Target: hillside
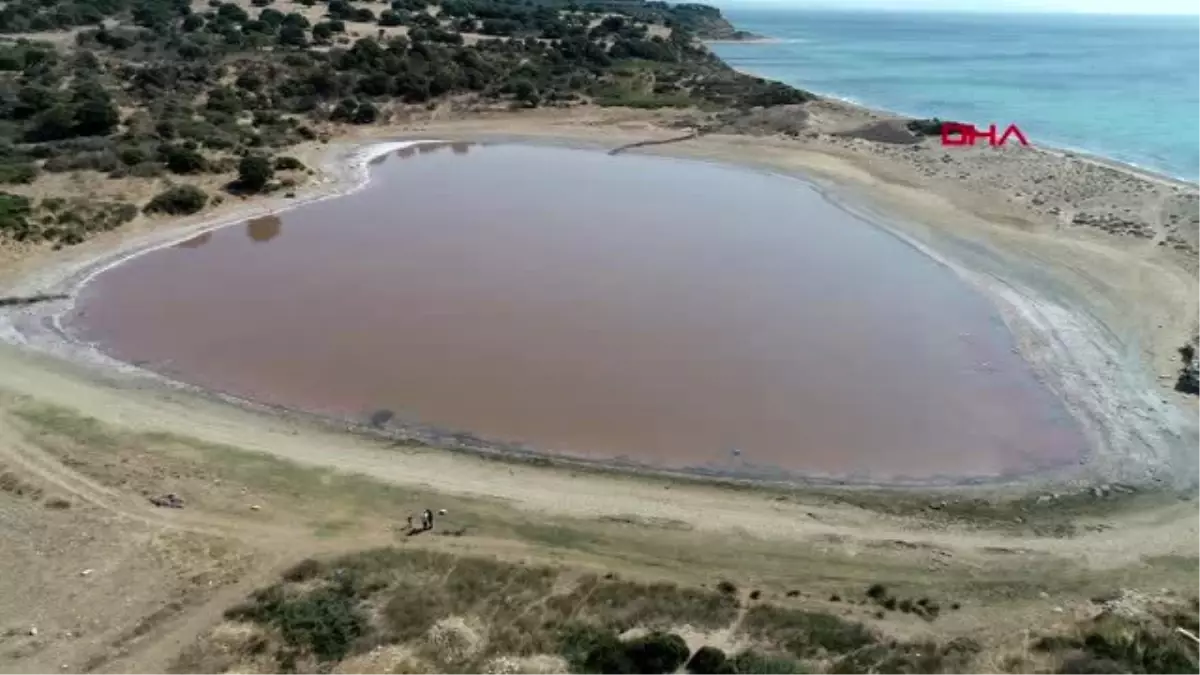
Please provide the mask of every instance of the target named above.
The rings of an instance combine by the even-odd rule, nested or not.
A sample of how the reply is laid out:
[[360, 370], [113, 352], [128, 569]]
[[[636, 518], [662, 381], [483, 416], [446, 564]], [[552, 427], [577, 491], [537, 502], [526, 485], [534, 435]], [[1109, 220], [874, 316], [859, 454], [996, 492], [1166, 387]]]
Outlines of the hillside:
[[393, 0], [390, 4], [275, 0], [190, 4], [185, 0], [79, 1], [51, 6], [32, 0], [17, 0], [0, 9], [0, 32], [7, 35], [0, 51], [0, 183], [29, 186], [41, 176], [91, 170], [136, 185], [175, 175], [187, 185], [136, 200], [121, 195], [83, 203], [59, 196], [38, 199], [34, 189], [0, 193], [0, 238], [69, 245], [133, 219], [141, 211], [166, 215], [192, 214], [222, 198], [211, 189], [242, 194], [290, 188], [305, 179], [305, 167], [289, 157], [271, 158], [294, 144], [335, 135], [337, 126], [380, 124], [438, 107], [466, 110], [573, 106], [698, 107], [716, 109], [801, 103], [813, 97], [801, 90], [734, 72], [698, 43], [698, 38], [726, 34], [729, 25], [714, 8], [653, 2], [614, 2], [579, 5], [509, 0]]

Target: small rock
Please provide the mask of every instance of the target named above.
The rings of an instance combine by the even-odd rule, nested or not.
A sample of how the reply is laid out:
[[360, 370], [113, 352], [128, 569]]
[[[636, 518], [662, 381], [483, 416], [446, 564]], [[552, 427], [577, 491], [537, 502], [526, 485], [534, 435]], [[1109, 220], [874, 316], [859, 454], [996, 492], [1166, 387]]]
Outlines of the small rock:
[[92, 574], [94, 570], [89, 568], [81, 571], [79, 576], [86, 577]]
[[28, 633], [30, 636], [34, 636], [38, 635], [38, 630], [36, 626], [34, 626], [29, 629]]
[[1064, 611], [1065, 610], [1061, 607], [1057, 607], [1057, 606], [1052, 609], [1056, 613], [1063, 613]]
[[1048, 593], [1044, 591], [1040, 591], [1042, 592], [1039, 592], [1039, 597], [1043, 599], [1047, 599], [1050, 597]]
[[256, 504], [250, 506], [251, 511], [257, 511], [261, 510], [261, 506]]

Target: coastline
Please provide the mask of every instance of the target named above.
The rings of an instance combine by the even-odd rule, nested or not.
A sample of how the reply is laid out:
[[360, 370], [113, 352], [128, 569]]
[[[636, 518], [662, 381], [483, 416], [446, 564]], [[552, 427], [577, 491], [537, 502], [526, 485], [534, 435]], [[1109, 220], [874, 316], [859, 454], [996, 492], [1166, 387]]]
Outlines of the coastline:
[[[1080, 314], [1007, 277], [1006, 263], [991, 255], [963, 254], [971, 249], [952, 244], [950, 237], [920, 238], [911, 223], [897, 223], [895, 217], [869, 206], [855, 194], [839, 194], [846, 185], [814, 183], [812, 174], [800, 168], [781, 171], [815, 185], [826, 197], [853, 214], [896, 235], [930, 255], [991, 297], [1020, 345], [1026, 358], [1053, 391], [1064, 399], [1091, 439], [1092, 453], [1079, 466], [1027, 475], [1000, 477], [994, 480], [961, 479], [902, 482], [859, 481], [856, 487], [942, 489], [970, 486], [979, 489], [1013, 488], [1022, 493], [1050, 485], [1075, 486], [1119, 481], [1147, 485], [1172, 475], [1174, 451], [1162, 441], [1153, 441], [1161, 427], [1186, 435], [1188, 426], [1176, 419], [1166, 424], [1170, 411], [1140, 394], [1141, 385], [1104, 376], [1103, 365], [1121, 359], [1119, 346], [1103, 338], [1107, 333], [1086, 314]], [[25, 279], [11, 290], [19, 294], [60, 293], [71, 295], [102, 271], [127, 260], [209, 230], [241, 222], [248, 218], [347, 194], [367, 185], [372, 158], [414, 142], [439, 142], [432, 139], [478, 137], [478, 133], [449, 130], [403, 141], [351, 143], [328, 150], [321, 163], [325, 180], [299, 198], [270, 204], [249, 204], [233, 212], [189, 222], [180, 222], [99, 252], [79, 263], [51, 266]], [[297, 411], [285, 411], [217, 392], [198, 392], [196, 388], [107, 357], [92, 346], [75, 342], [58, 319], [72, 307], [73, 299], [0, 312], [0, 340], [47, 352], [60, 359], [119, 374], [129, 381], [214, 397], [227, 404], [261, 412], [313, 418]], [[529, 459], [550, 459], [554, 464], [699, 479], [745, 481], [745, 476], [706, 475], [695, 471], [663, 470], [611, 461], [597, 462], [543, 454], [473, 437], [456, 447], [446, 441], [457, 436], [444, 430], [413, 428], [400, 430], [403, 438], [459, 450]], [[788, 476], [781, 482], [762, 476], [748, 479], [756, 485], [848, 485], [846, 478]], [[639, 151], [685, 157], [697, 143], [682, 138], [672, 145], [643, 146]], [[585, 141], [581, 134], [526, 136], [528, 142], [549, 141], [577, 145]], [[745, 166], [755, 164], [743, 155], [720, 154], [701, 158]], [[366, 425], [325, 419], [324, 423], [370, 433]], [[1121, 435], [1136, 429], [1138, 452]], [[939, 253], [954, 248], [959, 262]]]
[[[1193, 179], [1171, 174], [1167, 171], [1104, 155], [1087, 149], [1049, 143], [1031, 142], [1030, 148], [1054, 155], [1064, 155], [1128, 173], [1143, 179], [1162, 181], [1168, 184], [1194, 188], [1200, 185], [1200, 177]], [[808, 90], [821, 98], [884, 119], [902, 119], [906, 120], [927, 119], [940, 116], [935, 112], [924, 116], [907, 111], [891, 109], [864, 102], [842, 94], [812, 90]], [[705, 44], [734, 44], [757, 45], [783, 43], [785, 39], [766, 36], [748, 40], [704, 40]], [[732, 66], [735, 70], [751, 76], [772, 79], [750, 69]], [[791, 85], [805, 88], [802, 84]]]

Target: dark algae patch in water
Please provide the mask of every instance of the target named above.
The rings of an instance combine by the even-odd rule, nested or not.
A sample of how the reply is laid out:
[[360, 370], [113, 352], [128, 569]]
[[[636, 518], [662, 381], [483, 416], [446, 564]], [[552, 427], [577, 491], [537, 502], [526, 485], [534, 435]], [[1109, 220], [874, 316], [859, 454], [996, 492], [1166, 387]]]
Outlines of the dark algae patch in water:
[[360, 419], [385, 409], [391, 422], [418, 421], [570, 455], [753, 475], [773, 471], [869, 480], [992, 477], [1076, 463], [1085, 443], [1059, 401], [1036, 381], [989, 302], [943, 267], [891, 235], [840, 210], [806, 185], [790, 178], [710, 164], [548, 147], [452, 144], [405, 148], [373, 164], [373, 184], [356, 194], [222, 229], [146, 255], [101, 274], [86, 290], [72, 327], [113, 355], [199, 385], [271, 403]]

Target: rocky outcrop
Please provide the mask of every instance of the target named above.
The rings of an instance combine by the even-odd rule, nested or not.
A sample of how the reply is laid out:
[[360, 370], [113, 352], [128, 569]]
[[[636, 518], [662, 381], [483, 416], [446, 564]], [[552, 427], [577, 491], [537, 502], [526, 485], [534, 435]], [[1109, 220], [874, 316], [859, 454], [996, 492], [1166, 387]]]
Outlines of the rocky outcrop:
[[736, 29], [721, 13], [716, 7], [700, 4], [686, 3], [671, 6], [670, 15], [671, 21], [694, 34], [698, 38], [702, 40], [721, 41], [739, 41], [761, 39], [763, 37], [747, 31]]

